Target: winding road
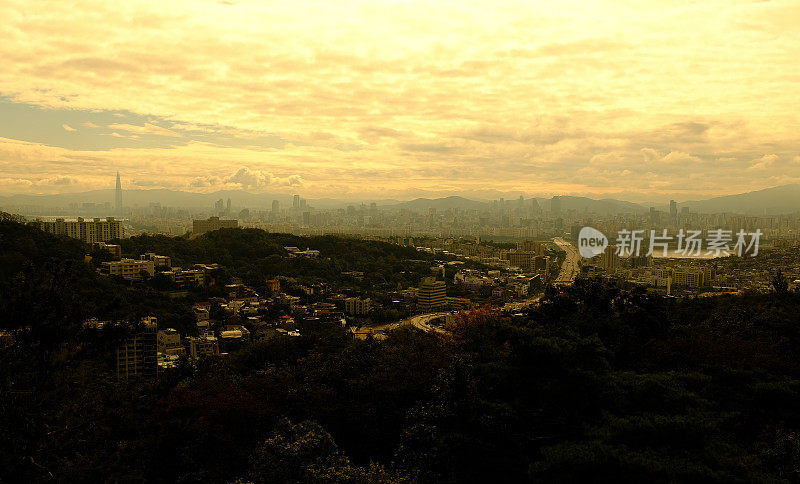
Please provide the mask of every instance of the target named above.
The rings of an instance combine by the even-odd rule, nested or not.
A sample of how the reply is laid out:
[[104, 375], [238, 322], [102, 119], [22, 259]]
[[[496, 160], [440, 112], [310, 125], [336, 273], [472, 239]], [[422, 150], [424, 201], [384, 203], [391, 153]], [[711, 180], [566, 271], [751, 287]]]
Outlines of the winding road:
[[371, 327], [372, 330], [377, 331], [387, 331], [399, 328], [400, 326], [410, 325], [416, 328], [427, 332], [446, 333], [444, 329], [439, 327], [430, 325], [430, 322], [441, 317], [445, 317], [450, 313], [446, 312], [437, 312], [433, 313], [428, 313], [411, 316], [398, 322], [386, 324], [384, 325]]

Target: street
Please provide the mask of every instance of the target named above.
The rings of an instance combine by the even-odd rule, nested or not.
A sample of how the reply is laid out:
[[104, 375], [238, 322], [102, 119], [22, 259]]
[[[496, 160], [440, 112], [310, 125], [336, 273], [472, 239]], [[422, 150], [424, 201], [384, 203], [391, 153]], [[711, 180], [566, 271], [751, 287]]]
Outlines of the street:
[[581, 257], [576, 248], [570, 243], [562, 238], [554, 238], [554, 242], [567, 253], [558, 276], [554, 282], [556, 284], [568, 284], [573, 282], [580, 272], [580, 263]]

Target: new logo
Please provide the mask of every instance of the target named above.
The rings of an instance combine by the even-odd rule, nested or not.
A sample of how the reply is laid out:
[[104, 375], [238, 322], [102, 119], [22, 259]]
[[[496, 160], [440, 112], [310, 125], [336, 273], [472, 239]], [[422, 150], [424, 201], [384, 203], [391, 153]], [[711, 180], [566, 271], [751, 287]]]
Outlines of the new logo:
[[583, 258], [591, 258], [603, 253], [608, 244], [608, 239], [603, 233], [598, 230], [591, 227], [584, 227], [579, 231], [578, 244], [579, 252]]

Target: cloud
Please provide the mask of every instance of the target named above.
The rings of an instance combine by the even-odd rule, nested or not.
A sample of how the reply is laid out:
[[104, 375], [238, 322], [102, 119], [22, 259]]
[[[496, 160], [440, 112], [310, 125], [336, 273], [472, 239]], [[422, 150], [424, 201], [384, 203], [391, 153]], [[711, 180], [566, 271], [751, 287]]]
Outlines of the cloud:
[[[116, 3], [85, 0], [52, 4], [35, 16], [25, 14], [30, 5], [21, 0], [5, 0], [0, 7], [8, 34], [0, 45], [0, 92], [13, 103], [28, 103], [52, 112], [56, 129], [66, 120], [83, 137], [112, 135], [116, 150], [56, 150], [46, 142], [30, 145], [15, 141], [0, 143], [0, 178], [23, 179], [31, 169], [47, 178], [66, 173], [92, 189], [108, 186], [103, 169], [117, 163], [140, 179], [200, 190], [227, 186], [255, 188], [302, 185], [309, 194], [337, 196], [344, 185], [363, 193], [505, 192], [638, 193], [651, 199], [681, 190], [703, 196], [760, 188], [773, 176], [799, 177], [798, 164], [757, 159], [766, 152], [788, 161], [798, 155], [796, 83], [800, 53], [800, 34], [789, 28], [798, 9], [789, 2], [733, 2], [589, 2], [567, 12], [542, 2], [499, 3], [487, 22], [485, 3], [406, 1], [390, 15], [381, 1], [315, 6], [315, 16], [297, 3], [238, 2], [232, 6], [176, 0], [169, 10], [157, 3], [133, 1], [122, 9]], [[96, 124], [63, 115], [89, 111]], [[776, 74], [767, 79], [753, 74], [752, 65]], [[19, 138], [43, 140], [38, 131]]]
[[61, 186], [70, 185], [78, 183], [77, 179], [67, 176], [55, 176], [55, 177], [43, 179], [38, 181], [37, 184], [42, 185], [50, 185]]
[[66, 124], [62, 124], [62, 128], [66, 131], [71, 132], [77, 131], [76, 129]]
[[648, 163], [659, 160], [661, 156], [657, 151], [651, 148], [643, 148], [639, 151], [643, 154], [642, 155], [645, 162]]
[[669, 164], [678, 164], [685, 165], [685, 168], [690, 169], [695, 168], [696, 164], [702, 163], [702, 160], [696, 156], [684, 152], [678, 151], [672, 151], [663, 157], [662, 161]]
[[181, 137], [182, 135], [174, 131], [155, 125], [147, 123], [143, 126], [120, 123], [115, 123], [108, 125], [109, 129], [118, 130], [142, 134], [147, 134], [163, 136], [177, 137]]
[[437, 143], [401, 143], [398, 147], [402, 150], [416, 152], [441, 153], [448, 153], [453, 151], [455, 149], [452, 147]]
[[196, 188], [205, 188], [212, 187], [221, 183], [222, 180], [218, 177], [214, 176], [206, 176], [202, 177], [196, 177], [192, 179], [189, 183], [189, 187]]
[[277, 177], [272, 174], [258, 170], [252, 170], [247, 167], [242, 167], [234, 174], [224, 179], [225, 183], [237, 185], [244, 189], [261, 189], [269, 186], [302, 187], [304, 182], [301, 176], [296, 174], [289, 175], [288, 177]]
[[79, 182], [75, 178], [67, 176], [54, 176], [49, 178], [0, 178], [0, 186], [24, 188], [61, 187], [77, 184]]
[[753, 161], [750, 167], [748, 167], [748, 170], [754, 170], [761, 171], [765, 170], [773, 165], [778, 158], [778, 156], [774, 154], [768, 154], [754, 160]]

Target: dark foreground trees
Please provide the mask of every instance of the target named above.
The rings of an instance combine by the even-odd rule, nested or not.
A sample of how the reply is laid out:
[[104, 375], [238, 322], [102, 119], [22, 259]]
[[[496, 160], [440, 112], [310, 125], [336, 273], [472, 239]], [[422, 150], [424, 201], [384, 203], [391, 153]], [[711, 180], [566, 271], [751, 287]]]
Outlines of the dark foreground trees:
[[[0, 318], [5, 336], [0, 351], [0, 480], [43, 482], [553, 482], [609, 481], [636, 482], [797, 482], [800, 457], [800, 298], [793, 292], [671, 300], [593, 280], [580, 280], [561, 292], [550, 291], [539, 307], [522, 318], [509, 319], [490, 307], [464, 314], [446, 326], [450, 334], [441, 336], [400, 328], [383, 341], [353, 341], [339, 328], [322, 328], [298, 338], [275, 338], [250, 345], [224, 359], [202, 360], [196, 368], [186, 366], [162, 375], [157, 384], [115, 381], [108, 356], [115, 336], [90, 338], [73, 325], [78, 314], [36, 306], [36, 298], [51, 297], [53, 301], [86, 297], [85, 276], [66, 277], [60, 286], [49, 277], [25, 276], [24, 293], [17, 288], [19, 272], [3, 280], [3, 303], [15, 305]], [[32, 275], [54, 261], [29, 259]], [[34, 319], [20, 310], [28, 302], [36, 307]], [[120, 307], [138, 300], [120, 296]]]

